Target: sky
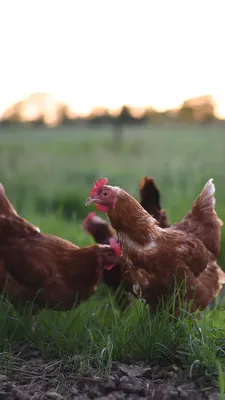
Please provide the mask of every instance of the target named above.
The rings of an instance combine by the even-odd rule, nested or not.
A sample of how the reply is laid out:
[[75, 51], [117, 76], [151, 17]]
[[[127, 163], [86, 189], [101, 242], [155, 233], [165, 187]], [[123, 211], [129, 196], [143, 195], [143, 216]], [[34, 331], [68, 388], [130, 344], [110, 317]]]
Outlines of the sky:
[[113, 108], [126, 104], [138, 107], [152, 106], [160, 110], [176, 107], [185, 99], [205, 94], [212, 94], [218, 105], [217, 111], [218, 115], [225, 117], [225, 63], [224, 48], [225, 36], [224, 11], [224, 0], [74, 0], [0, 0], [0, 41], [0, 114], [13, 103], [22, 99], [34, 92], [48, 92], [60, 100], [67, 102], [76, 112], [85, 113], [95, 107], [101, 106]]

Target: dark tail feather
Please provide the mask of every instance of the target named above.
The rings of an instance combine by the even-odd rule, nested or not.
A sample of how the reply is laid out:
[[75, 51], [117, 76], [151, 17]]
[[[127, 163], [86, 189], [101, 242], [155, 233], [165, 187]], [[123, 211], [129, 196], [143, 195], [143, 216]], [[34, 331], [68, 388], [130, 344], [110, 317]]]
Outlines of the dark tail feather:
[[168, 221], [168, 219], [165, 212], [161, 207], [160, 200], [160, 192], [155, 183], [154, 179], [151, 177], [144, 176], [141, 180], [139, 185], [140, 195], [140, 203], [144, 209], [158, 221], [160, 226], [163, 228], [169, 227], [170, 225]]

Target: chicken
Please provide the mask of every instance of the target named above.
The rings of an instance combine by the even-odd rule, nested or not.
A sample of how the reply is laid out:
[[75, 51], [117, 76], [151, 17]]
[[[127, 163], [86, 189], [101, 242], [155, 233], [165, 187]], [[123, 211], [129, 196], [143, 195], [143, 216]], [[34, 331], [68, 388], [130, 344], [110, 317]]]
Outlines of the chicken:
[[[95, 292], [104, 267], [111, 269], [118, 261], [119, 257], [118, 253], [119, 249], [116, 240], [111, 239], [109, 245], [101, 245], [97, 244], [81, 248], [75, 245], [70, 242], [54, 236], [40, 233], [38, 229], [21, 217], [11, 208], [11, 215], [8, 202], [5, 212], [0, 213], [0, 282], [2, 292], [3, 290], [3, 285], [6, 284], [5, 292], [11, 297], [24, 301], [32, 301], [37, 309], [48, 307], [60, 310], [66, 310], [72, 308], [74, 304], [79, 305], [80, 302], [88, 299]], [[4, 193], [0, 191], [0, 206], [3, 201]], [[9, 275], [6, 278], [6, 271]]]
[[[203, 241], [208, 250], [210, 251], [212, 260], [217, 260], [220, 252], [221, 234], [221, 227], [223, 226], [223, 222], [216, 216], [215, 212], [214, 207], [209, 207], [205, 209], [202, 209], [200, 199], [201, 201], [201, 196], [199, 196], [194, 203], [192, 208], [186, 215], [181, 222], [172, 225], [172, 228], [192, 233], [198, 238]], [[222, 290], [217, 290], [220, 295], [219, 302], [221, 302], [224, 295], [225, 286], [223, 286]], [[220, 268], [216, 270], [223, 281], [223, 273]], [[215, 305], [215, 296], [209, 306], [211, 310]], [[207, 274], [209, 272], [207, 269], [202, 279], [208, 279]], [[207, 186], [211, 186], [211, 179], [207, 185]], [[211, 202], [215, 203], [215, 198], [213, 198]], [[208, 215], [208, 218], [205, 218], [206, 214]], [[210, 199], [210, 191], [209, 192], [209, 201]], [[208, 189], [206, 187], [204, 190]], [[211, 196], [213, 196], [212, 192]]]
[[[83, 222], [83, 227], [87, 233], [92, 235], [95, 241], [96, 242], [102, 244], [109, 244], [111, 238], [115, 238], [117, 241], [115, 233], [111, 226], [104, 221], [101, 217], [97, 216], [95, 212], [90, 212], [87, 216]], [[102, 279], [104, 283], [112, 289], [115, 293], [115, 300], [119, 308], [123, 311], [129, 306], [130, 302], [128, 295], [124, 290], [121, 271], [121, 267], [120, 263], [117, 263], [112, 270], [103, 269]]]
[[167, 216], [165, 212], [166, 211], [161, 208], [160, 199], [160, 193], [155, 183], [154, 179], [146, 176], [141, 179], [139, 187], [140, 193], [140, 203], [143, 208], [159, 222], [159, 226], [163, 227], [161, 228], [166, 228], [170, 226]]
[[[112, 243], [109, 245], [94, 245], [81, 248], [65, 240], [51, 235], [43, 234], [30, 235], [24, 234], [22, 223], [11, 219], [7, 219], [0, 217], [0, 255], [4, 262], [6, 269], [9, 273], [19, 284], [24, 285], [28, 288], [30, 294], [27, 300], [34, 301], [38, 308], [44, 308], [47, 304], [47, 307], [62, 310], [71, 309], [75, 301], [77, 306], [82, 301], [88, 299], [91, 295], [95, 293], [103, 268], [109, 268], [118, 261], [118, 257], [116, 253], [116, 244]], [[5, 231], [7, 239], [4, 239]]]
[[[167, 217], [165, 211], [161, 209], [160, 200], [160, 194], [158, 189], [153, 178], [143, 177], [139, 185], [141, 205], [158, 221], [161, 227], [168, 227], [169, 225]], [[90, 212], [83, 222], [83, 226], [86, 232], [92, 235], [95, 241], [102, 244], [108, 244], [111, 237], [115, 237], [115, 233], [112, 227], [108, 224], [94, 212]], [[103, 270], [103, 282], [114, 290], [116, 291], [122, 284], [121, 265], [117, 263], [112, 270]], [[121, 289], [117, 294], [115, 299], [119, 307], [123, 310], [128, 306], [130, 302], [124, 292], [123, 287]]]
[[[202, 213], [198, 200], [196, 201], [193, 206], [192, 210], [190, 210], [181, 222], [172, 225], [172, 229], [184, 230], [184, 231], [192, 233], [201, 240], [217, 259], [220, 251], [221, 231], [220, 227], [224, 224], [217, 218], [201, 219]], [[160, 202], [160, 194], [156, 186], [153, 178], [143, 177], [140, 183], [140, 188], [141, 204], [155, 219], [159, 221], [161, 227], [165, 228], [170, 226], [165, 211], [161, 209]], [[221, 300], [224, 295], [225, 286], [220, 293]], [[208, 270], [206, 270], [202, 278], [202, 279], [207, 278]], [[208, 306], [213, 309], [215, 299]], [[215, 210], [209, 209], [210, 212]], [[199, 224], [200, 221], [204, 222]]]
[[[153, 178], [143, 177], [141, 180], [139, 187], [140, 191], [140, 202], [143, 207], [158, 221], [161, 227], [168, 227], [169, 225], [167, 217], [165, 211], [161, 209], [160, 200], [160, 194], [158, 189]], [[115, 237], [115, 233], [111, 226], [108, 224], [94, 212], [90, 212], [83, 222], [83, 226], [87, 233], [92, 235], [97, 243], [108, 244], [111, 237]], [[122, 281], [121, 268], [120, 264], [116, 264], [112, 270], [103, 270], [103, 282], [114, 290], [121, 286]], [[123, 287], [115, 299], [119, 306], [122, 310], [129, 305], [128, 299], [123, 294]]]
[[[180, 284], [186, 279], [187, 290], [182, 305], [192, 300], [191, 312], [197, 309], [203, 310], [220, 291], [222, 286], [225, 282], [225, 275], [216, 262], [214, 254], [218, 248], [215, 244], [210, 246], [206, 229], [208, 224], [216, 229], [220, 230], [221, 223], [216, 214], [214, 206], [215, 202], [214, 194], [215, 188], [210, 179], [194, 204], [190, 215], [193, 219], [194, 225], [186, 231], [182, 226], [162, 229], [154, 218], [131, 196], [121, 188], [107, 185], [107, 178], [101, 178], [99, 182], [97, 180], [85, 204], [95, 203], [98, 210], [108, 214], [112, 226], [117, 232], [122, 250], [121, 262], [123, 279], [127, 288], [148, 304], [154, 310], [162, 297], [172, 296], [175, 283]], [[196, 235], [192, 232], [197, 231]]]
[[[11, 297], [11, 300], [18, 303], [18, 300], [25, 302], [29, 295], [29, 289], [19, 283], [7, 272], [5, 267], [4, 260], [0, 258], [0, 293], [3, 294], [9, 293]], [[0, 216], [3, 217], [8, 218], [13, 216], [25, 222], [24, 218], [19, 217], [16, 211], [8, 199], [5, 192], [4, 186], [0, 182]], [[39, 228], [27, 223], [30, 228], [35, 231], [40, 231]]]
[[91, 295], [95, 293], [103, 268], [113, 264], [118, 260], [113, 248], [107, 245], [94, 245], [80, 248], [60, 238], [49, 235], [40, 234], [39, 238], [34, 236], [10, 239], [0, 246], [0, 254], [4, 261], [6, 270], [14, 277], [17, 282], [29, 288], [30, 296], [26, 300], [34, 301], [38, 308], [52, 308], [60, 310], [66, 310], [72, 308], [75, 302], [77, 306], [81, 301], [87, 300]]

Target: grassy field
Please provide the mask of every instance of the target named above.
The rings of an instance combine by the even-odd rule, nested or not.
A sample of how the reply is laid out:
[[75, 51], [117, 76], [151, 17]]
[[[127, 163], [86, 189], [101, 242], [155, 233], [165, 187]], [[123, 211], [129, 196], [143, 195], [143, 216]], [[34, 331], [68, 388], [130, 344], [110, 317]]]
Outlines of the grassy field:
[[[51, 233], [70, 240], [81, 246], [92, 243], [92, 239], [83, 232], [80, 226], [80, 222], [90, 210], [85, 208], [84, 204], [94, 179], [107, 175], [110, 184], [119, 185], [138, 198], [138, 182], [143, 175], [153, 175], [161, 191], [163, 206], [166, 210], [171, 222], [179, 221], [188, 210], [208, 179], [213, 177], [216, 187], [216, 209], [220, 218], [225, 221], [225, 137], [223, 129], [218, 127], [180, 128], [162, 128], [149, 126], [124, 130], [124, 142], [118, 146], [112, 139], [112, 132], [110, 128], [59, 128], [47, 130], [13, 128], [9, 130], [0, 129], [0, 159], [1, 181], [5, 186], [8, 195], [16, 209], [44, 232]], [[203, 318], [198, 322], [192, 315], [175, 323], [169, 322], [166, 309], [153, 316], [149, 315], [145, 307], [138, 302], [122, 315], [119, 314], [111, 294], [106, 287], [100, 287], [95, 296], [75, 310], [65, 313], [43, 311], [38, 316], [36, 333], [31, 330], [29, 311], [15, 311], [10, 304], [1, 304], [0, 323], [0, 361], [4, 370], [13, 364], [12, 352], [26, 342], [32, 343], [46, 356], [60, 357], [68, 362], [81, 373], [90, 368], [96, 368], [104, 372], [109, 372], [113, 361], [130, 359], [156, 361], [167, 359], [189, 368], [190, 376], [196, 368], [208, 374], [219, 374], [221, 394], [223, 390], [223, 380], [225, 345], [225, 315], [222, 306], [204, 313]], [[220, 265], [225, 268], [225, 234], [223, 229], [222, 247], [220, 259]]]

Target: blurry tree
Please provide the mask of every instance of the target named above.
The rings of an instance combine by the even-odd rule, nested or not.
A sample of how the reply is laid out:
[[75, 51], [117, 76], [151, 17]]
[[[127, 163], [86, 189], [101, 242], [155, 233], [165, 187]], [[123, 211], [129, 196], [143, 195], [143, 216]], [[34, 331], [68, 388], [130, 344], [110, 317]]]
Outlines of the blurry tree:
[[65, 104], [61, 103], [63, 104], [58, 104], [57, 111], [57, 123], [61, 125], [71, 125], [75, 123], [76, 121], [76, 120], [75, 116], [71, 114], [69, 107], [67, 104]]
[[44, 116], [43, 114], [39, 114], [37, 118], [36, 118], [30, 122], [33, 125], [31, 126], [42, 127], [45, 125]]
[[126, 125], [134, 123], [136, 120], [136, 118], [134, 118], [130, 109], [128, 106], [124, 105], [121, 109], [121, 110], [117, 118], [117, 123], [120, 125]]
[[21, 101], [14, 104], [14, 105], [10, 107], [3, 113], [2, 118], [2, 123], [6, 125], [8, 123], [6, 122], [16, 123], [20, 123], [21, 121], [21, 117], [20, 112], [21, 106], [23, 102]]
[[197, 122], [205, 123], [213, 121], [215, 118], [215, 105], [212, 96], [208, 95], [204, 95], [199, 97], [190, 99], [185, 101], [181, 107], [179, 111], [179, 114], [180, 118], [186, 122], [199, 121]]
[[179, 111], [179, 117], [185, 122], [193, 122], [195, 119], [194, 115], [194, 111], [192, 107], [189, 104], [188, 106], [188, 101], [185, 101]]
[[55, 99], [50, 95], [46, 93], [39, 92], [32, 94], [22, 101], [18, 102], [12, 106], [7, 109], [2, 118], [3, 121], [18, 122], [29, 122], [34, 125], [41, 126], [45, 124], [53, 125], [55, 124], [68, 122], [70, 119], [68, 115], [68, 106], [60, 102]]
[[159, 113], [152, 107], [147, 107], [144, 112], [142, 118], [144, 122], [154, 122], [156, 120]]
[[52, 125], [53, 126], [58, 124], [63, 125], [71, 124], [110, 125], [113, 127], [113, 141], [119, 149], [123, 139], [123, 131], [125, 126], [130, 126], [134, 124], [143, 124], [149, 122], [161, 124], [166, 124], [171, 122], [176, 123], [177, 119], [187, 122], [192, 122], [197, 121], [201, 123], [207, 123], [215, 120], [215, 105], [212, 96], [208, 95], [198, 97], [186, 100], [182, 105], [179, 111], [173, 110], [168, 110], [164, 112], [159, 112], [150, 107], [145, 109], [141, 108], [131, 108], [125, 105], [121, 108], [117, 115], [113, 114], [106, 108], [99, 108], [93, 109], [92, 113], [88, 116], [82, 117], [77, 116], [74, 111], [70, 109], [68, 105], [60, 102], [47, 93], [40, 92], [32, 94], [22, 101], [18, 102], [6, 110], [0, 122], [0, 126], [6, 126], [9, 124], [15, 124], [28, 122], [36, 126]]
[[112, 116], [107, 108], [103, 108], [99, 107], [92, 110], [91, 114], [89, 115], [88, 120], [89, 124], [93, 125], [94, 124], [112, 124], [113, 122], [113, 116]]

